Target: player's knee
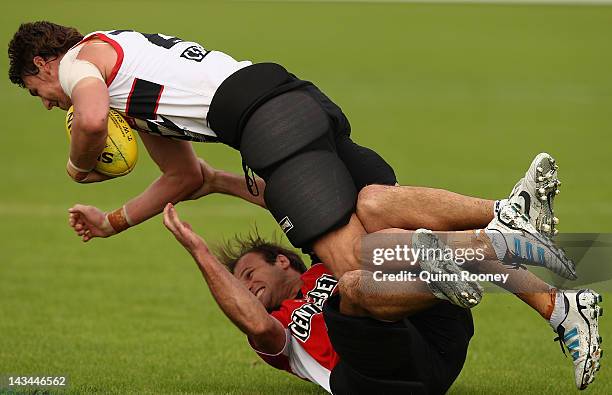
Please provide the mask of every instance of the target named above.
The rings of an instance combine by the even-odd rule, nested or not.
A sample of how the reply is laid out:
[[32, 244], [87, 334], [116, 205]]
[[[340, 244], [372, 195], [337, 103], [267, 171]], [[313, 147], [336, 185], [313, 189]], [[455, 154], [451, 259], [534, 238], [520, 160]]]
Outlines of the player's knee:
[[364, 294], [363, 290], [361, 286], [362, 278], [365, 272], [366, 271], [360, 270], [353, 270], [345, 273], [341, 276], [338, 284], [338, 288], [342, 298], [347, 300], [351, 302], [351, 304], [359, 305], [362, 303]]
[[384, 292], [377, 288], [378, 284], [373, 284], [373, 276], [372, 272], [364, 270], [354, 270], [345, 273], [340, 279], [338, 285], [341, 298], [341, 313], [354, 316], [367, 316], [376, 319], [388, 321], [397, 321], [403, 317], [396, 307], [392, 305], [388, 299], [384, 297]]
[[379, 217], [381, 212], [384, 210], [384, 203], [382, 197], [387, 187], [382, 185], [368, 185], [361, 189], [358, 195], [357, 206], [356, 211], [359, 218], [363, 220], [363, 218], [372, 219]]
[[352, 316], [367, 316], [368, 314], [367, 310], [363, 307], [364, 301], [364, 294], [361, 283], [363, 276], [362, 270], [353, 270], [345, 273], [341, 276], [338, 285], [339, 292], [341, 297], [340, 302], [340, 312], [345, 315]]

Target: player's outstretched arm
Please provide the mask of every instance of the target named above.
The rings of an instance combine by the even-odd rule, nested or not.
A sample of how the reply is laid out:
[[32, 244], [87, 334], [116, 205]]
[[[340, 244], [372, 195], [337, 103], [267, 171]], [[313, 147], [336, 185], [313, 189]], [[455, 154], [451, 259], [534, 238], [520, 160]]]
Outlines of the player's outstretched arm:
[[286, 337], [285, 330], [277, 320], [268, 314], [263, 305], [248, 289], [225, 268], [209, 250], [203, 239], [194, 232], [189, 224], [180, 220], [173, 205], [169, 203], [164, 210], [164, 224], [175, 237], [192, 256], [198, 265], [209, 287], [212, 294], [219, 306], [229, 319], [244, 333], [248, 336], [251, 343], [259, 351], [270, 354], [275, 354], [281, 351], [285, 345]]
[[264, 208], [266, 208], [265, 202], [263, 198], [263, 194], [265, 187], [265, 181], [258, 177], [254, 177], [259, 193], [256, 197], [250, 193], [247, 188], [244, 175], [240, 175], [233, 173], [216, 169], [201, 158], [199, 160], [204, 178], [204, 182], [200, 188], [188, 198], [194, 200], [212, 193], [219, 193], [234, 196]]
[[186, 141], [173, 140], [141, 133], [141, 138], [153, 160], [156, 162], [162, 173], [145, 191], [115, 211], [106, 213], [93, 206], [76, 205], [70, 209], [70, 224], [85, 243], [95, 237], [108, 237], [140, 223], [160, 213], [167, 202], [176, 203], [187, 199], [204, 182], [199, 162], [190, 143]]
[[174, 140], [145, 133], [140, 133], [141, 140], [145, 145], [150, 156], [158, 166], [162, 174], [141, 194], [127, 203], [125, 207], [132, 225], [140, 223], [154, 216], [163, 211], [164, 207], [168, 202], [175, 203], [185, 200], [198, 188], [203, 184], [204, 178], [199, 161], [190, 142]]

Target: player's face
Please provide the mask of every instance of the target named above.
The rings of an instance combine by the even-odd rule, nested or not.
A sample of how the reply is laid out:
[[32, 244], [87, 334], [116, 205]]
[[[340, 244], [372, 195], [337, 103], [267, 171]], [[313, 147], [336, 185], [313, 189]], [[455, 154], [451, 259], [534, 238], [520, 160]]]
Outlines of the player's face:
[[234, 274], [262, 303], [267, 310], [272, 310], [280, 306], [281, 302], [291, 296], [286, 294], [289, 288], [288, 283], [290, 279], [288, 272], [280, 262], [279, 257], [287, 258], [281, 255], [277, 256], [277, 261], [273, 264], [267, 263], [260, 253], [251, 252], [245, 255], [239, 260], [234, 269]]
[[47, 61], [37, 56], [34, 61], [39, 69], [39, 73], [31, 76], [25, 76], [23, 79], [26, 89], [28, 89], [31, 95], [40, 98], [44, 107], [49, 110], [55, 107], [58, 107], [64, 110], [68, 110], [71, 105], [71, 100], [64, 92], [59, 82], [58, 71], [59, 63], [58, 59]]

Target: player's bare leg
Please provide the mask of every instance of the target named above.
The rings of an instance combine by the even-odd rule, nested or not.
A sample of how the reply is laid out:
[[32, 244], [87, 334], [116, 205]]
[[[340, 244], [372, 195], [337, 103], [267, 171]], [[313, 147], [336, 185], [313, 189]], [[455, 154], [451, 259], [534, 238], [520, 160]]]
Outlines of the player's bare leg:
[[347, 271], [340, 279], [338, 285], [341, 298], [340, 303], [340, 313], [350, 316], [364, 317], [366, 316], [380, 320], [395, 321], [427, 309], [441, 301], [433, 296], [427, 284], [417, 279], [408, 283], [378, 282], [374, 280], [373, 272], [362, 270]]
[[[314, 250], [317, 255], [339, 279], [346, 275], [344, 288], [356, 288], [347, 292], [351, 297], [345, 306], [353, 311], [354, 315], [374, 315], [387, 316], [408, 315], [439, 301], [424, 284], [414, 283], [416, 288], [410, 288], [404, 283], [379, 285], [373, 280], [372, 272], [363, 270], [360, 260], [362, 238], [366, 235], [365, 229], [354, 214], [348, 224], [324, 236], [315, 243]], [[555, 304], [556, 289], [543, 281], [528, 270], [505, 265], [500, 262], [491, 242], [486, 235], [470, 231], [465, 232], [450, 232], [445, 235], [446, 242], [453, 248], [479, 248], [484, 251], [485, 259], [477, 262], [465, 262], [464, 268], [474, 273], [507, 274], [508, 281], [495, 284], [513, 293], [536, 311], [544, 318], [549, 320]], [[402, 234], [406, 240], [411, 240], [413, 232], [400, 229], [387, 229], [377, 233]], [[414, 298], [414, 311], [406, 307], [405, 302]], [[366, 299], [364, 295], [370, 295], [369, 304], [361, 304], [354, 301]], [[391, 300], [397, 297], [397, 303]], [[412, 281], [410, 287], [414, 286]]]
[[328, 268], [336, 278], [341, 278], [343, 274], [349, 271], [357, 270], [361, 268], [359, 259], [360, 255], [361, 242], [361, 238], [367, 234], [362, 224], [354, 213], [350, 219], [348, 224], [342, 227], [327, 233], [316, 241], [313, 246], [314, 252]]
[[[466, 269], [478, 273], [501, 274], [508, 274], [508, 282], [497, 284], [513, 293], [540, 314], [545, 319], [550, 319], [555, 300], [556, 291], [552, 287], [524, 268], [518, 268], [514, 266], [506, 266], [500, 262], [500, 252], [496, 251], [490, 238], [483, 231], [479, 234], [473, 231], [466, 232], [450, 232], [446, 235], [446, 242], [454, 248], [481, 248], [485, 254], [485, 259], [472, 264], [465, 264]], [[320, 238], [314, 245], [314, 250], [317, 255], [329, 268], [336, 277], [340, 278], [347, 272], [363, 269], [363, 265], [360, 261], [362, 240], [367, 233], [357, 217], [353, 215], [348, 224]], [[377, 233], [390, 233], [395, 236], [400, 235], [402, 239], [409, 242], [414, 232], [401, 229], [387, 229]], [[430, 293], [430, 297], [424, 296], [421, 302], [432, 301], [437, 299]], [[394, 288], [389, 287], [389, 295], [397, 293]], [[361, 271], [360, 279], [367, 272]], [[401, 282], [399, 286], [407, 286]], [[365, 288], [371, 291], [373, 287]], [[547, 261], [554, 261], [550, 257]], [[549, 253], [551, 257], [554, 251]]]
[[[370, 233], [387, 228], [417, 229], [422, 228], [445, 231], [476, 229], [484, 228], [494, 217], [495, 212], [499, 207], [498, 202], [503, 204], [507, 201], [495, 201], [470, 197], [439, 189], [421, 187], [370, 185], [360, 191], [356, 212], [366, 229]], [[560, 181], [557, 174], [558, 166], [554, 158], [546, 153], [540, 153], [533, 160], [525, 175], [513, 188], [508, 200], [519, 207], [522, 213], [528, 216], [537, 231], [549, 237], [556, 235], [559, 220], [554, 215], [553, 205], [555, 197], [559, 192]]]
[[[487, 259], [476, 263], [472, 262], [464, 265], [470, 271], [481, 273], [503, 273], [509, 275], [506, 282], [500, 282], [496, 284], [510, 291], [539, 313], [549, 324], [554, 331], [558, 335], [557, 339], [568, 349], [573, 360], [575, 384], [579, 389], [583, 389], [593, 382], [596, 372], [600, 369], [601, 349], [601, 339], [598, 328], [598, 318], [603, 312], [598, 304], [603, 298], [591, 289], [571, 290], [554, 289], [524, 268], [517, 266], [507, 266], [491, 260], [491, 249], [495, 250], [488, 235], [484, 231], [474, 235], [454, 233], [448, 234], [449, 244], [454, 244], [453, 238], [458, 238], [460, 246], [464, 244], [478, 246], [487, 250]], [[508, 209], [502, 209], [500, 213], [502, 218]], [[525, 241], [519, 241], [521, 245], [526, 246]], [[498, 251], [494, 254], [499, 259]], [[508, 208], [514, 207], [508, 204]]]
[[485, 260], [469, 260], [462, 264], [463, 268], [473, 273], [482, 273], [507, 275], [507, 281], [491, 281], [496, 285], [512, 293], [536, 311], [545, 319], [549, 320], [555, 301], [556, 289], [523, 267], [502, 264], [498, 259], [491, 242], [486, 235], [472, 231], [446, 233], [440, 236], [453, 248], [471, 248], [484, 250]]
[[[342, 227], [332, 231], [319, 238], [313, 245], [313, 249], [315, 253], [334, 275], [337, 278], [341, 278], [346, 272], [363, 269], [364, 262], [361, 262], [361, 251], [363, 238], [368, 234], [356, 214], [352, 214], [348, 224]], [[409, 230], [397, 228], [388, 228], [371, 233], [379, 234], [388, 233], [394, 236], [399, 236], [403, 242], [410, 246], [410, 241], [414, 232], [413, 230]], [[418, 269], [417, 265], [414, 270]]]
[[[572, 263], [546, 238], [540, 235], [518, 210], [509, 204], [501, 212], [509, 217], [513, 226], [518, 226], [521, 230], [512, 229], [497, 220], [490, 223], [496, 224], [489, 233], [469, 231], [465, 232], [450, 232], [445, 234], [445, 242], [455, 248], [481, 248], [485, 253], [485, 259], [471, 265], [466, 264], [466, 269], [479, 273], [500, 274], [509, 275], [507, 282], [497, 284], [511, 292], [535, 310], [545, 319], [550, 319], [556, 298], [556, 291], [536, 276], [524, 268], [517, 268], [515, 264], [505, 265], [499, 261], [514, 261], [515, 257], [511, 249], [510, 241], [522, 240], [523, 244], [530, 243], [534, 249], [542, 249], [547, 267], [559, 274], [571, 278], [575, 274], [572, 269]], [[366, 230], [354, 214], [347, 225], [332, 232], [318, 240], [314, 246], [315, 253], [325, 262], [336, 277], [340, 278], [347, 272], [365, 268], [360, 261], [361, 246]], [[411, 241], [413, 232], [398, 228], [386, 229], [377, 233], [390, 233], [400, 236], [404, 243]], [[531, 263], [537, 265], [540, 257], [536, 255]]]
[[313, 249], [317, 256], [325, 263], [336, 278], [340, 278], [346, 272], [363, 268], [360, 261], [362, 241], [363, 237], [370, 233], [390, 233], [396, 235], [402, 234], [404, 241], [410, 241], [414, 231], [393, 227], [387, 228], [373, 232], [367, 232], [364, 226], [356, 214], [353, 214], [348, 224], [342, 227], [328, 233], [317, 240], [313, 245]]
[[359, 194], [356, 213], [369, 234], [386, 228], [398, 228], [415, 230], [421, 228], [444, 231], [475, 229], [484, 228], [493, 218], [495, 201], [466, 196], [440, 189], [422, 187], [402, 186], [369, 185], [362, 189]]
[[[360, 260], [362, 239], [367, 234], [363, 226], [355, 214], [353, 214], [348, 224], [325, 235], [315, 242], [313, 249], [316, 254], [340, 282], [341, 301], [340, 310], [343, 314], [354, 316], [368, 316], [383, 320], [391, 320], [401, 315], [405, 316], [430, 307], [439, 301], [424, 284], [416, 284], [413, 289], [411, 284], [397, 284], [388, 286], [375, 286], [372, 272], [363, 270]], [[389, 229], [384, 232], [409, 232], [401, 229]], [[403, 286], [404, 290], [396, 289]]]
[[[454, 281], [450, 282], [432, 281], [424, 286], [416, 277], [408, 281], [394, 282], [374, 277], [372, 262], [367, 259], [361, 261], [363, 249], [396, 246], [399, 242], [409, 248], [416, 244], [420, 245], [426, 243], [428, 247], [445, 247], [432, 232], [411, 231], [400, 229], [386, 229], [378, 232], [373, 236], [389, 235], [381, 238], [366, 237], [366, 232], [354, 214], [348, 224], [322, 237], [314, 245], [315, 253], [334, 275], [339, 279], [349, 298], [344, 302], [345, 308], [354, 310], [352, 315], [366, 315], [385, 320], [397, 319], [421, 310], [440, 300], [447, 300], [461, 307], [470, 308], [479, 303], [482, 297], [482, 289], [476, 282], [464, 281]], [[388, 261], [381, 272], [389, 273], [401, 271], [410, 272], [416, 275], [422, 270], [439, 273], [458, 275], [461, 270], [452, 260], [422, 258], [418, 262]]]

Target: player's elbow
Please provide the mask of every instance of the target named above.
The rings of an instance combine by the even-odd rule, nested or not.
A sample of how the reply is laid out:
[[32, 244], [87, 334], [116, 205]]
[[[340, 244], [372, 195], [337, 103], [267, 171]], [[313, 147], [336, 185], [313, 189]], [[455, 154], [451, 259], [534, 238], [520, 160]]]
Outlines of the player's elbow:
[[87, 179], [85, 178], [80, 179], [74, 178], [70, 178], [75, 182], [81, 184], [86, 184], [89, 182], [85, 180]]
[[194, 174], [189, 174], [182, 177], [180, 184], [180, 188], [181, 200], [185, 200], [190, 196], [202, 185], [203, 181], [201, 174], [192, 173]]
[[276, 336], [277, 328], [278, 324], [270, 319], [266, 319], [264, 320], [256, 320], [252, 321], [250, 327], [248, 331], [249, 336], [258, 339], [267, 339], [272, 338]]
[[195, 169], [196, 168], [182, 171], [169, 175], [175, 182], [176, 188], [178, 195], [178, 200], [183, 200], [192, 195], [196, 191], [200, 188], [204, 180], [203, 176], [199, 168]]
[[88, 174], [86, 173], [78, 173], [74, 175], [69, 175], [72, 180], [73, 181], [80, 184], [86, 184], [90, 182], [87, 179]]
[[185, 192], [189, 195], [193, 194], [195, 191], [201, 187], [204, 181], [204, 177], [199, 167], [197, 169], [193, 169], [189, 174], [187, 178], [185, 188]]
[[242, 329], [247, 335], [252, 346], [260, 352], [271, 354], [277, 354], [281, 352], [285, 345], [286, 339], [286, 333], [280, 323], [270, 316], [266, 315], [265, 319], [255, 322], [251, 321], [250, 327], [246, 330]]

